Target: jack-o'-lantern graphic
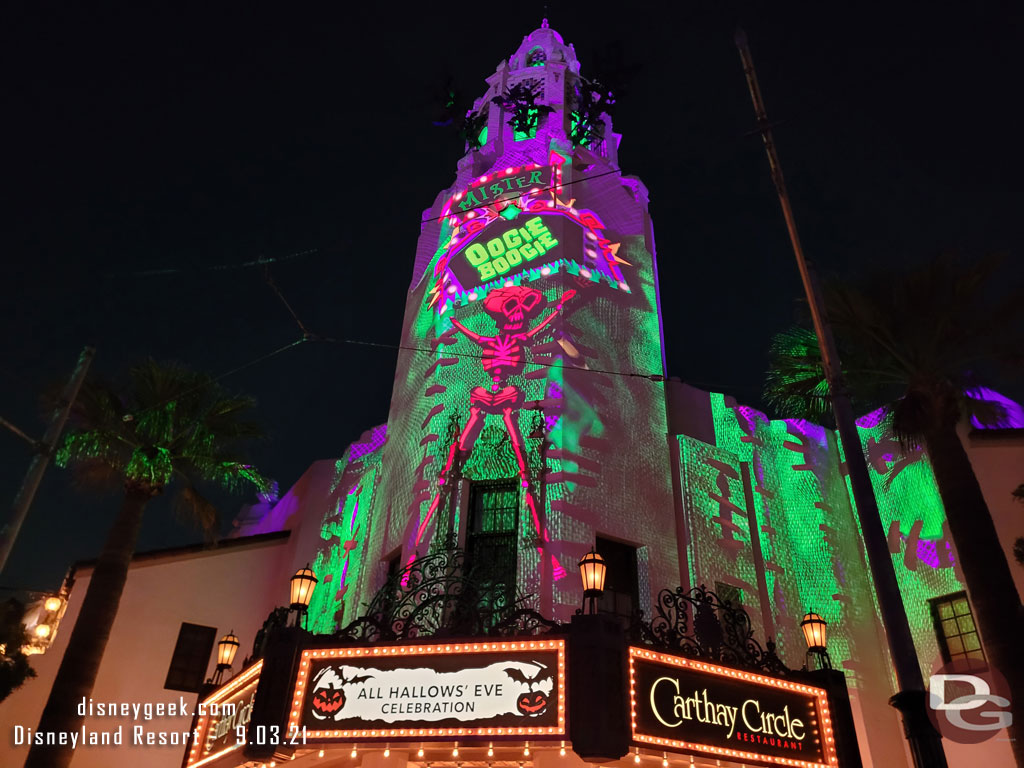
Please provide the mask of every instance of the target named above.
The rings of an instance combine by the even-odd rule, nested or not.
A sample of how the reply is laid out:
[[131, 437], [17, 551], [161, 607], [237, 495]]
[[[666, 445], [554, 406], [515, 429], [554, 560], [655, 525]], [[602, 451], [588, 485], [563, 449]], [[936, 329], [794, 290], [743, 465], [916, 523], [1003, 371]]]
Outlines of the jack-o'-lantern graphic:
[[517, 700], [517, 708], [523, 714], [529, 716], [538, 716], [544, 713], [548, 705], [548, 697], [541, 691], [529, 691], [520, 695]]
[[313, 717], [319, 720], [340, 720], [347, 699], [344, 690], [345, 685], [357, 683], [372, 679], [372, 676], [358, 676], [350, 678], [345, 678], [343, 670], [336, 671], [333, 667], [328, 666], [321, 670], [314, 679], [309, 707]]
[[547, 709], [549, 701], [548, 695], [541, 690], [534, 690], [534, 686], [544, 680], [553, 680], [552, 674], [542, 675], [548, 668], [538, 662], [534, 661], [538, 668], [535, 674], [531, 677], [521, 670], [516, 668], [507, 668], [503, 670], [512, 680], [526, 685], [528, 689], [517, 696], [516, 705], [520, 714], [530, 717], [537, 717], [543, 714]]
[[311, 705], [313, 710], [314, 715], [324, 718], [332, 716], [344, 706], [345, 700], [344, 691], [341, 689], [327, 688], [321, 688], [314, 692]]

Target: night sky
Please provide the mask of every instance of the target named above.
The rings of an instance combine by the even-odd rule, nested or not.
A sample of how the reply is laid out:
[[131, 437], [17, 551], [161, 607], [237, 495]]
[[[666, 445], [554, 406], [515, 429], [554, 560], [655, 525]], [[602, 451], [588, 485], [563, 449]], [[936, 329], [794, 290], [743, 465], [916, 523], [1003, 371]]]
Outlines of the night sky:
[[[542, 3], [419, 4], [413, 14], [390, 3], [344, 4], [331, 15], [279, 4], [266, 11], [249, 4], [191, 15], [181, 10], [8, 7], [4, 21], [4, 211], [0, 415], [40, 437], [39, 394], [68, 376], [84, 343], [98, 346], [94, 370], [110, 377], [144, 356], [176, 360], [218, 375], [239, 368], [299, 338], [299, 328], [251, 262], [273, 258], [272, 277], [308, 328], [322, 335], [381, 345], [305, 343], [224, 378], [226, 387], [256, 396], [269, 439], [254, 450], [255, 463], [287, 489], [313, 460], [336, 457], [369, 426], [386, 421], [403, 310], [422, 212], [451, 181], [463, 147], [452, 128], [432, 126], [444, 84], [451, 76], [467, 103], [484, 92], [484, 80], [541, 21]], [[623, 173], [639, 175], [650, 190], [662, 290], [669, 374], [758, 406], [769, 337], [801, 315], [800, 285], [754, 118], [732, 33], [739, 22], [747, 31], [807, 253], [823, 274], [853, 274], [885, 264], [912, 263], [948, 249], [971, 255], [1006, 250], [1017, 265], [1022, 255], [1019, 47], [1023, 32], [1020, 7], [960, 4], [952, 15], [932, 4], [922, 16], [890, 4], [884, 12], [858, 6], [760, 4], [754, 12], [730, 3], [610, 4], [550, 2], [549, 21], [576, 50], [586, 76], [614, 69], [619, 98], [614, 116]], [[0, 586], [55, 590], [70, 563], [97, 555], [118, 502], [76, 492], [66, 471], [50, 467]], [[148, 509], [139, 551], [199, 540], [199, 532], [177, 523], [162, 499]], [[0, 430], [0, 494], [8, 506], [31, 459], [26, 442]], [[217, 498], [229, 522], [245, 499]], [[1020, 400], [1020, 384], [1002, 388]]]

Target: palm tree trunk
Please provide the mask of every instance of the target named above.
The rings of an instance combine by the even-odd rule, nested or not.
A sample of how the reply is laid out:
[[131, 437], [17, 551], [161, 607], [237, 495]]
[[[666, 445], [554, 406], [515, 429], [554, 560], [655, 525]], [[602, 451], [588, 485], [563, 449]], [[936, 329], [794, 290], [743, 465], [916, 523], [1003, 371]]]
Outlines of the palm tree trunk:
[[[38, 726], [37, 733], [73, 733], [81, 729], [85, 718], [77, 713], [79, 705], [90, 697], [118, 609], [141, 524], [144, 509], [153, 495], [149, 489], [130, 486], [126, 488], [120, 512], [109, 533], [103, 550], [93, 571], [84, 599]], [[24, 768], [67, 768], [74, 754], [70, 742], [64, 746], [31, 746]]]
[[927, 453], [931, 461], [953, 539], [970, 595], [987, 660], [1008, 681], [1013, 723], [1008, 730], [1017, 766], [1024, 768], [1024, 658], [1020, 652], [1024, 629], [1021, 601], [989, 511], [970, 461], [953, 424], [928, 432], [925, 437]]

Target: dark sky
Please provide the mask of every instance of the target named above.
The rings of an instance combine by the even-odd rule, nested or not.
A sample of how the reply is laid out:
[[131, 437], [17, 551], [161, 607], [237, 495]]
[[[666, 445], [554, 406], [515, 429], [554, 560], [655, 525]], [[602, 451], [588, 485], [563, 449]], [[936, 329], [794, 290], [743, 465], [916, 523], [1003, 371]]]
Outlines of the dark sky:
[[[4, 211], [0, 415], [41, 436], [38, 394], [68, 375], [83, 344], [97, 345], [96, 371], [111, 376], [139, 358], [175, 359], [216, 374], [236, 369], [298, 338], [298, 328], [250, 261], [275, 257], [272, 276], [307, 325], [324, 336], [396, 344], [422, 212], [451, 181], [462, 146], [452, 130], [431, 125], [437, 95], [449, 75], [468, 99], [482, 94], [486, 78], [544, 15], [542, 3], [419, 4], [413, 13], [388, 3], [338, 4], [334, 12], [250, 4], [192, 14], [182, 10], [7, 7], [3, 18]], [[624, 83], [614, 117], [623, 172], [639, 175], [650, 189], [664, 306], [669, 374], [757, 405], [770, 334], [787, 327], [799, 311], [800, 286], [759, 138], [749, 135], [754, 116], [732, 34], [738, 22], [748, 33], [807, 252], [823, 273], [853, 274], [871, 265], [909, 263], [951, 248], [970, 255], [1000, 250], [1022, 257], [1019, 47], [1024, 39], [1019, 5], [959, 4], [954, 14], [931, 5], [920, 16], [893, 3], [883, 11], [860, 6], [698, 3], [550, 3], [546, 15], [579, 55], [585, 75], [615, 62]], [[225, 385], [256, 396], [270, 439], [256, 449], [257, 464], [286, 490], [315, 459], [337, 457], [363, 430], [386, 419], [396, 353], [387, 347], [308, 343], [226, 377]], [[54, 589], [71, 561], [96, 556], [118, 501], [72, 491], [66, 471], [50, 468], [0, 586]], [[139, 550], [184, 543], [198, 538], [158, 501], [148, 510]], [[30, 458], [27, 444], [4, 430], [0, 434], [0, 497], [12, 500]], [[230, 521], [242, 499], [224, 500], [224, 517]]]

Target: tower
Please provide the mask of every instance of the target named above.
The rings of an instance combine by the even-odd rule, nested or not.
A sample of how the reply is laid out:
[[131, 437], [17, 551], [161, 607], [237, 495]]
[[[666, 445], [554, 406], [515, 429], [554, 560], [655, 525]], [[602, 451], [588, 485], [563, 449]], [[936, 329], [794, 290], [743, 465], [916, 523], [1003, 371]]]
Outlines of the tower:
[[[580, 595], [575, 565], [599, 535], [626, 546], [642, 564], [648, 551], [677, 551], [668, 451], [663, 348], [653, 231], [645, 186], [618, 170], [618, 136], [605, 110], [610, 95], [582, 75], [574, 50], [545, 21], [498, 67], [469, 114], [467, 150], [451, 183], [424, 213], [404, 321], [368, 550], [387, 562], [408, 563], [442, 541], [464, 547], [471, 562], [487, 561], [498, 568], [511, 593], [528, 596], [540, 612], [564, 619], [577, 607]], [[678, 583], [678, 563], [662, 560], [638, 571], [656, 583]], [[634, 599], [649, 603], [649, 585], [633, 584]]]

